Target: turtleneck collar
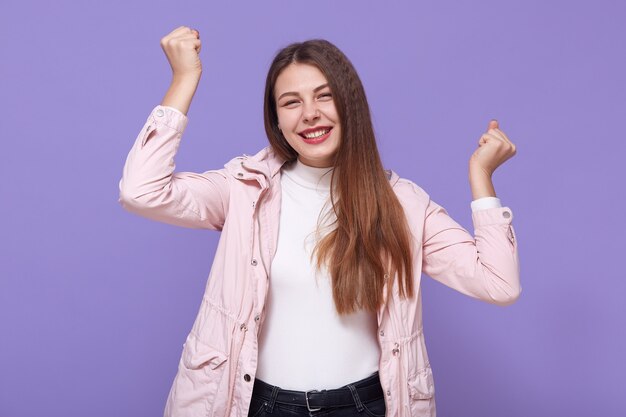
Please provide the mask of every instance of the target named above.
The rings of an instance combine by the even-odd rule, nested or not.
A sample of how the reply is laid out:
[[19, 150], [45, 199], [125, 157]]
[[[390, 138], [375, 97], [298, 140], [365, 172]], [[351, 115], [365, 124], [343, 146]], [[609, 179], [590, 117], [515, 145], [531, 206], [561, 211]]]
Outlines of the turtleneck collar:
[[283, 165], [283, 173], [300, 185], [309, 188], [319, 190], [319, 189], [330, 190], [331, 179], [333, 167], [318, 168], [304, 164], [297, 158], [296, 161]]

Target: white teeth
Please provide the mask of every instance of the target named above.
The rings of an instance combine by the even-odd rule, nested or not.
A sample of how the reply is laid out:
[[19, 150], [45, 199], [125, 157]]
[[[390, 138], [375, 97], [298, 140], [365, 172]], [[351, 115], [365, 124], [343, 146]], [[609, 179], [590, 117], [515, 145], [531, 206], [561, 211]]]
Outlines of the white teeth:
[[320, 137], [324, 135], [330, 131], [330, 129], [324, 129], [326, 130], [322, 130], [306, 134], [304, 134], [305, 137], [310, 139]]

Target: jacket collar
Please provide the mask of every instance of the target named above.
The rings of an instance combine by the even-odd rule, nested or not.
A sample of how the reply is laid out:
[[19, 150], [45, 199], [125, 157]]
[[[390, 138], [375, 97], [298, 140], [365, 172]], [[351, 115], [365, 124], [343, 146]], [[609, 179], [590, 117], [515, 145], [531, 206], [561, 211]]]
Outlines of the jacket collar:
[[267, 179], [274, 177], [279, 172], [281, 167], [287, 161], [277, 155], [269, 145], [253, 155], [245, 155], [236, 157], [225, 164], [225, 168], [235, 176], [241, 179], [249, 179], [260, 174]]
[[271, 178], [275, 176], [280, 170], [282, 166], [286, 161], [285, 159], [276, 154], [271, 146], [267, 146], [252, 156], [249, 156], [247, 160], [246, 159], [243, 166], [251, 169], [262, 172], [266, 177]]
[[388, 180], [389, 178], [390, 184], [393, 188], [398, 181], [399, 179], [399, 176], [392, 170], [388, 169], [384, 171], [387, 175]]
[[[275, 153], [271, 146], [267, 146], [254, 155], [245, 155], [235, 158], [225, 165], [226, 168], [230, 168], [231, 170], [240, 172], [242, 168], [250, 173], [260, 173], [269, 180], [275, 176], [280, 170], [286, 160]], [[396, 184], [400, 177], [393, 170], [385, 170], [386, 173], [392, 187]]]

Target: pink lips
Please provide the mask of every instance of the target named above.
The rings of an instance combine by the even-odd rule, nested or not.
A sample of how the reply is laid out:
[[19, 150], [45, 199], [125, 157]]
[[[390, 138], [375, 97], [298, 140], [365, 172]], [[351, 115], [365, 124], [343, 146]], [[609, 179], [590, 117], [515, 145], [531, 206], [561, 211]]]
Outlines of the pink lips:
[[309, 138], [302, 137], [302, 138], [306, 143], [311, 144], [318, 144], [325, 141], [330, 135], [331, 131], [332, 133], [332, 127], [327, 133], [319, 137], [309, 139]]

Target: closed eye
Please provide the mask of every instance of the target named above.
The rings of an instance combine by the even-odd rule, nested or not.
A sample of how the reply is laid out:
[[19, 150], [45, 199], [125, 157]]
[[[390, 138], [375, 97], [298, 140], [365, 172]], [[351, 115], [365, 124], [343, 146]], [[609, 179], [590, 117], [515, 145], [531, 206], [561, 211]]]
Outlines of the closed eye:
[[[291, 100], [286, 102], [282, 105], [287, 106], [299, 102], [296, 100]], [[319, 98], [326, 97], [332, 97], [332, 94], [330, 93], [323, 93], [325, 94], [320, 94]]]

